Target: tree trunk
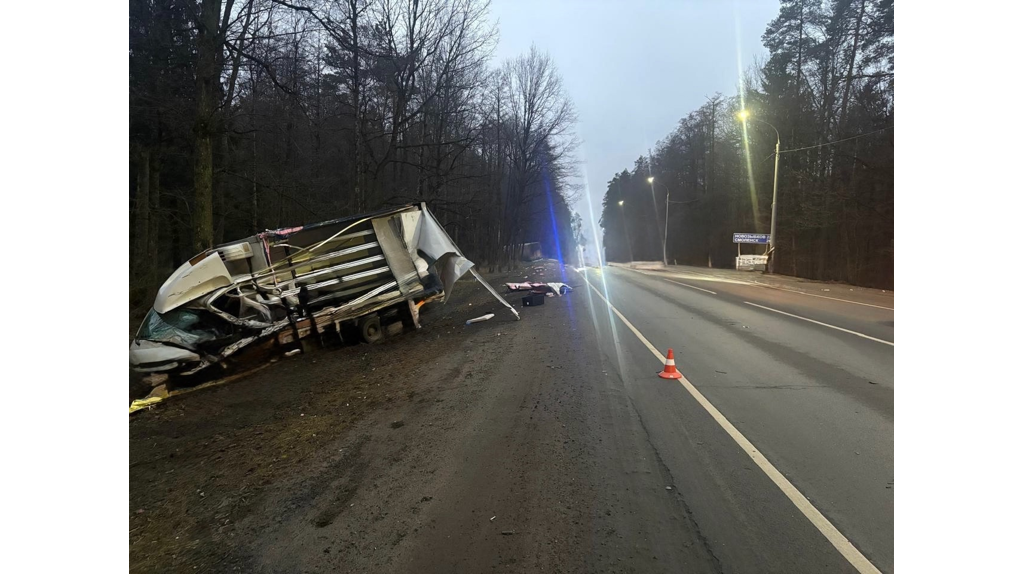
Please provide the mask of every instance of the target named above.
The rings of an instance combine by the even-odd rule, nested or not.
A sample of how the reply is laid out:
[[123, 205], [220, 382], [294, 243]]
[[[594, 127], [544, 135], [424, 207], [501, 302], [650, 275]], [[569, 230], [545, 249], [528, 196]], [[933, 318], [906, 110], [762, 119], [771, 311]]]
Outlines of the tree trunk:
[[161, 152], [159, 147], [151, 155], [149, 165], [149, 186], [150, 190], [149, 197], [149, 224], [148, 229], [149, 239], [147, 248], [148, 268], [151, 279], [159, 279], [156, 272], [160, 270], [159, 257], [159, 243], [161, 194], [161, 171], [162, 167]]
[[[224, 242], [226, 211], [227, 213], [226, 200], [226, 191], [225, 178], [222, 172], [214, 176], [215, 185], [213, 190], [214, 198], [214, 211], [215, 215], [214, 238], [215, 244], [220, 244]], [[229, 161], [230, 145], [228, 133], [225, 128], [218, 137], [218, 154], [223, 166]], [[230, 121], [226, 117], [225, 121]]]
[[803, 0], [800, 4], [799, 31], [797, 49], [797, 66], [796, 89], [796, 99], [799, 112], [802, 108], [800, 105], [800, 99], [802, 79], [803, 49], [804, 28], [805, 20], [804, 10], [805, 8]]
[[860, 8], [856, 22], [852, 49], [848, 64], [844, 89], [840, 110], [840, 115], [837, 136], [841, 139], [844, 135], [845, 125], [848, 113], [848, 107], [850, 95], [852, 90], [853, 76], [860, 40], [862, 23], [864, 17], [866, 0], [861, 0]]
[[134, 269], [137, 277], [147, 277], [149, 273], [149, 261], [147, 254], [150, 241], [150, 220], [151, 216], [150, 201], [151, 194], [150, 185], [150, 150], [143, 150], [138, 155], [138, 178], [136, 194], [135, 211]]
[[213, 143], [217, 90], [220, 76], [218, 66], [220, 44], [218, 40], [218, 22], [222, 5], [221, 0], [202, 0], [201, 14], [197, 24], [196, 102], [197, 112], [194, 130], [195, 141], [194, 158], [194, 203], [192, 208], [193, 247], [195, 252], [201, 252], [213, 246]]
[[251, 231], [256, 234], [259, 230], [259, 219], [258, 182], [257, 145], [258, 132], [254, 132], [253, 136], [252, 155], [252, 173], [251, 178], [252, 182], [251, 197]]
[[349, 0], [349, 14], [350, 34], [352, 46], [352, 82], [351, 91], [353, 104], [355, 129], [354, 146], [354, 162], [353, 166], [354, 192], [357, 212], [363, 212], [366, 208], [365, 192], [363, 182], [363, 164], [362, 151], [363, 141], [361, 103], [359, 32], [358, 19], [359, 12], [357, 0]]

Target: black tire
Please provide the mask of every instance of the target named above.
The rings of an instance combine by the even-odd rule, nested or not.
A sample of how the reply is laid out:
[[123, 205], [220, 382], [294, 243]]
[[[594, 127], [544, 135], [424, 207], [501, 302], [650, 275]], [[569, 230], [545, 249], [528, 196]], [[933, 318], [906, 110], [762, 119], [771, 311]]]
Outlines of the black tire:
[[364, 318], [360, 322], [360, 335], [363, 341], [369, 344], [372, 344], [378, 342], [383, 339], [383, 333], [379, 317], [375, 315], [373, 316]]

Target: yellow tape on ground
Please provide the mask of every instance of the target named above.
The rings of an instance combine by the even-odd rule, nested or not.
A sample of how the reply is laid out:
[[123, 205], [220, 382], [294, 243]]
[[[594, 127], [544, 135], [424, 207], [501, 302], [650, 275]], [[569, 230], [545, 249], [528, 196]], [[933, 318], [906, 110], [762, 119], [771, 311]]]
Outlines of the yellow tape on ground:
[[157, 397], [149, 397], [133, 401], [130, 405], [129, 412], [130, 414], [142, 409], [149, 407], [164, 400], [163, 397]]

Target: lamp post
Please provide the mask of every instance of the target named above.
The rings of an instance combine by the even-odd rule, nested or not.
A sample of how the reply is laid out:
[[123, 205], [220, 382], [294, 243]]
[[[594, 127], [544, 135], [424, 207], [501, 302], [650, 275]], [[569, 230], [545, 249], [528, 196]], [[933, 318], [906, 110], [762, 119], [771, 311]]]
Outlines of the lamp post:
[[633, 259], [633, 255], [630, 242], [626, 220], [624, 213], [624, 200], [619, 200], [618, 205], [620, 209], [620, 216], [622, 220], [623, 226], [624, 235], [626, 240], [628, 250], [630, 257], [630, 263]]
[[776, 227], [777, 205], [778, 174], [780, 145], [781, 139], [778, 130], [771, 124], [767, 122], [756, 118], [752, 118], [750, 112], [745, 109], [739, 112], [739, 118], [745, 123], [749, 118], [769, 126], [774, 130], [777, 136], [777, 140], [775, 148], [775, 158], [772, 203], [769, 244], [769, 250], [768, 273], [774, 273], [774, 252], [776, 245]]
[[[668, 222], [670, 195], [670, 191], [666, 186], [662, 185], [666, 190], [665, 209], [664, 217], [665, 217], [663, 237], [663, 263], [667, 268], [667, 244]], [[651, 185], [653, 194], [655, 179], [653, 176], [649, 176], [647, 179]]]

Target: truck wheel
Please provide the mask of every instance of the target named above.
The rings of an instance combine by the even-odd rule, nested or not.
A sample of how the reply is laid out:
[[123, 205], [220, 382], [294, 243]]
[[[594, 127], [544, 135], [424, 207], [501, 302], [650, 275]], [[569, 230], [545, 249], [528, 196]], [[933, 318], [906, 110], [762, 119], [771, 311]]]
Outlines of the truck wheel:
[[360, 331], [362, 340], [367, 343], [372, 344], [380, 341], [383, 337], [383, 333], [381, 328], [380, 319], [378, 316], [371, 316], [363, 319], [360, 324]]

